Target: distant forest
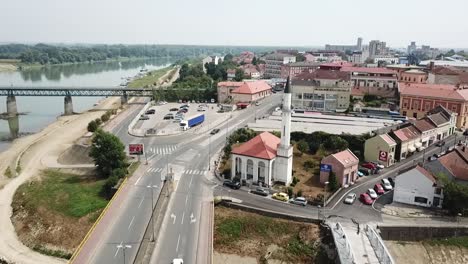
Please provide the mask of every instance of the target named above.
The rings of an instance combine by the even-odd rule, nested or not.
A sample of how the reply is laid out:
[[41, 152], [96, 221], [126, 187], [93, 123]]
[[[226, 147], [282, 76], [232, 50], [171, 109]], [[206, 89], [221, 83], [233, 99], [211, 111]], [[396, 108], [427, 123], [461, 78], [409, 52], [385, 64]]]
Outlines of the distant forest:
[[5, 45], [0, 45], [0, 59], [19, 59], [22, 63], [51, 64], [72, 63], [102, 61], [124, 57], [129, 58], [150, 57], [148, 58], [167, 57], [183, 58], [190, 57], [196, 57], [204, 55], [221, 55], [229, 53], [236, 54], [247, 50], [255, 52], [263, 52], [272, 51], [278, 47], [260, 47], [206, 46], [182, 45], [80, 45], [60, 45], [38, 44], [34, 45], [16, 44], [7, 44]]

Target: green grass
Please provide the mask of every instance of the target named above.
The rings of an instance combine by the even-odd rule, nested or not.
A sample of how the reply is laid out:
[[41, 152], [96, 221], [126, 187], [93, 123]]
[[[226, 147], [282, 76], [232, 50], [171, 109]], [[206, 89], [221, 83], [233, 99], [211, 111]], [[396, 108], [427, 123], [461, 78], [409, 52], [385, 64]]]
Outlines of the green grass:
[[171, 67], [168, 67], [164, 68], [148, 72], [147, 75], [144, 76], [140, 78], [134, 80], [128, 84], [129, 89], [130, 88], [143, 88], [152, 86], [156, 86], [156, 83], [157, 85], [159, 79], [169, 71], [173, 68]]
[[59, 250], [53, 250], [37, 245], [33, 247], [33, 251], [34, 250], [42, 254], [55, 257], [66, 259], [70, 259], [72, 256], [72, 254], [70, 253]]
[[28, 184], [24, 184], [18, 189], [17, 194], [27, 196], [22, 198], [25, 206], [35, 208], [44, 207], [55, 212], [69, 216], [79, 218], [102, 209], [107, 205], [108, 201], [100, 195], [102, 187], [106, 180], [97, 180], [93, 177], [85, 176], [79, 176], [65, 173], [54, 170], [44, 170], [41, 181], [34, 181]]
[[434, 239], [425, 241], [425, 243], [426, 243], [433, 246], [436, 245], [451, 246], [455, 246], [468, 248], [468, 236], [461, 236], [459, 237], [452, 237], [448, 238]]
[[139, 161], [131, 163], [129, 167], [128, 168], [128, 177], [131, 177], [139, 166], [141, 162]]

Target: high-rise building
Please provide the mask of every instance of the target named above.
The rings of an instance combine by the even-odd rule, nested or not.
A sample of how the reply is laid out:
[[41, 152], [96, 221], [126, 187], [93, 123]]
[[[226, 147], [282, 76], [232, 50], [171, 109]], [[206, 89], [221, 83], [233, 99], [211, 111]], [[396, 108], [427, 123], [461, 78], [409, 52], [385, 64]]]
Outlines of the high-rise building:
[[369, 55], [372, 59], [373, 58], [377, 55], [386, 55], [388, 52], [386, 45], [386, 42], [384, 42], [377, 40], [373, 40], [369, 42]]
[[407, 52], [409, 54], [411, 54], [415, 52], [417, 48], [415, 40], [414, 42], [413, 40], [409, 46], [408, 45]]
[[362, 42], [363, 40], [360, 36], [357, 41], [357, 50], [360, 51], [362, 50]]

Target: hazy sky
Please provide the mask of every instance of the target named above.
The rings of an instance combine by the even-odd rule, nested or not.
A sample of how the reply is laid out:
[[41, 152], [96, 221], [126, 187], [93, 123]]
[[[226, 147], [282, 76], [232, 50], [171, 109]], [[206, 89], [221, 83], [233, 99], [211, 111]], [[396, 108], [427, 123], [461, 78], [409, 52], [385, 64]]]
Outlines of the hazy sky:
[[389, 46], [402, 47], [408, 45], [411, 40], [437, 47], [468, 47], [468, 0], [318, 0], [130, 0], [0, 0], [0, 42], [54, 42], [77, 43], [133, 43], [176, 44], [302, 46], [315, 46], [327, 44], [353, 44], [358, 36], [363, 36], [365, 44], [372, 39], [386, 40]]

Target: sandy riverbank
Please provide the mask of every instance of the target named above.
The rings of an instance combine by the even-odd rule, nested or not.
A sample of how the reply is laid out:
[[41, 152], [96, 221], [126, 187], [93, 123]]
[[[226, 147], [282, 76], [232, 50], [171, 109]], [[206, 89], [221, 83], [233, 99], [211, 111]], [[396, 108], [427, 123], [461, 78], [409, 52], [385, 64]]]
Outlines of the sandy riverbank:
[[[55, 258], [42, 255], [30, 249], [21, 243], [18, 239], [10, 219], [12, 212], [11, 205], [13, 196], [17, 188], [23, 183], [33, 177], [38, 175], [38, 172], [46, 167], [41, 161], [43, 157], [52, 155], [57, 157], [78, 139], [86, 133], [87, 124], [91, 121], [101, 116], [105, 111], [96, 111], [96, 109], [109, 109], [120, 105], [119, 98], [112, 97], [101, 101], [96, 107], [94, 111], [88, 111], [78, 115], [60, 117], [54, 122], [38, 133], [15, 140], [9, 149], [0, 154], [0, 230], [2, 230], [2, 236], [0, 236], [0, 256], [17, 263], [65, 263], [65, 260]], [[21, 173], [15, 177], [9, 178], [3, 175], [8, 165], [14, 174], [16, 161], [20, 156]]]
[[18, 68], [14, 65], [9, 63], [0, 63], [0, 72], [7, 71], [16, 71], [17, 69]]

